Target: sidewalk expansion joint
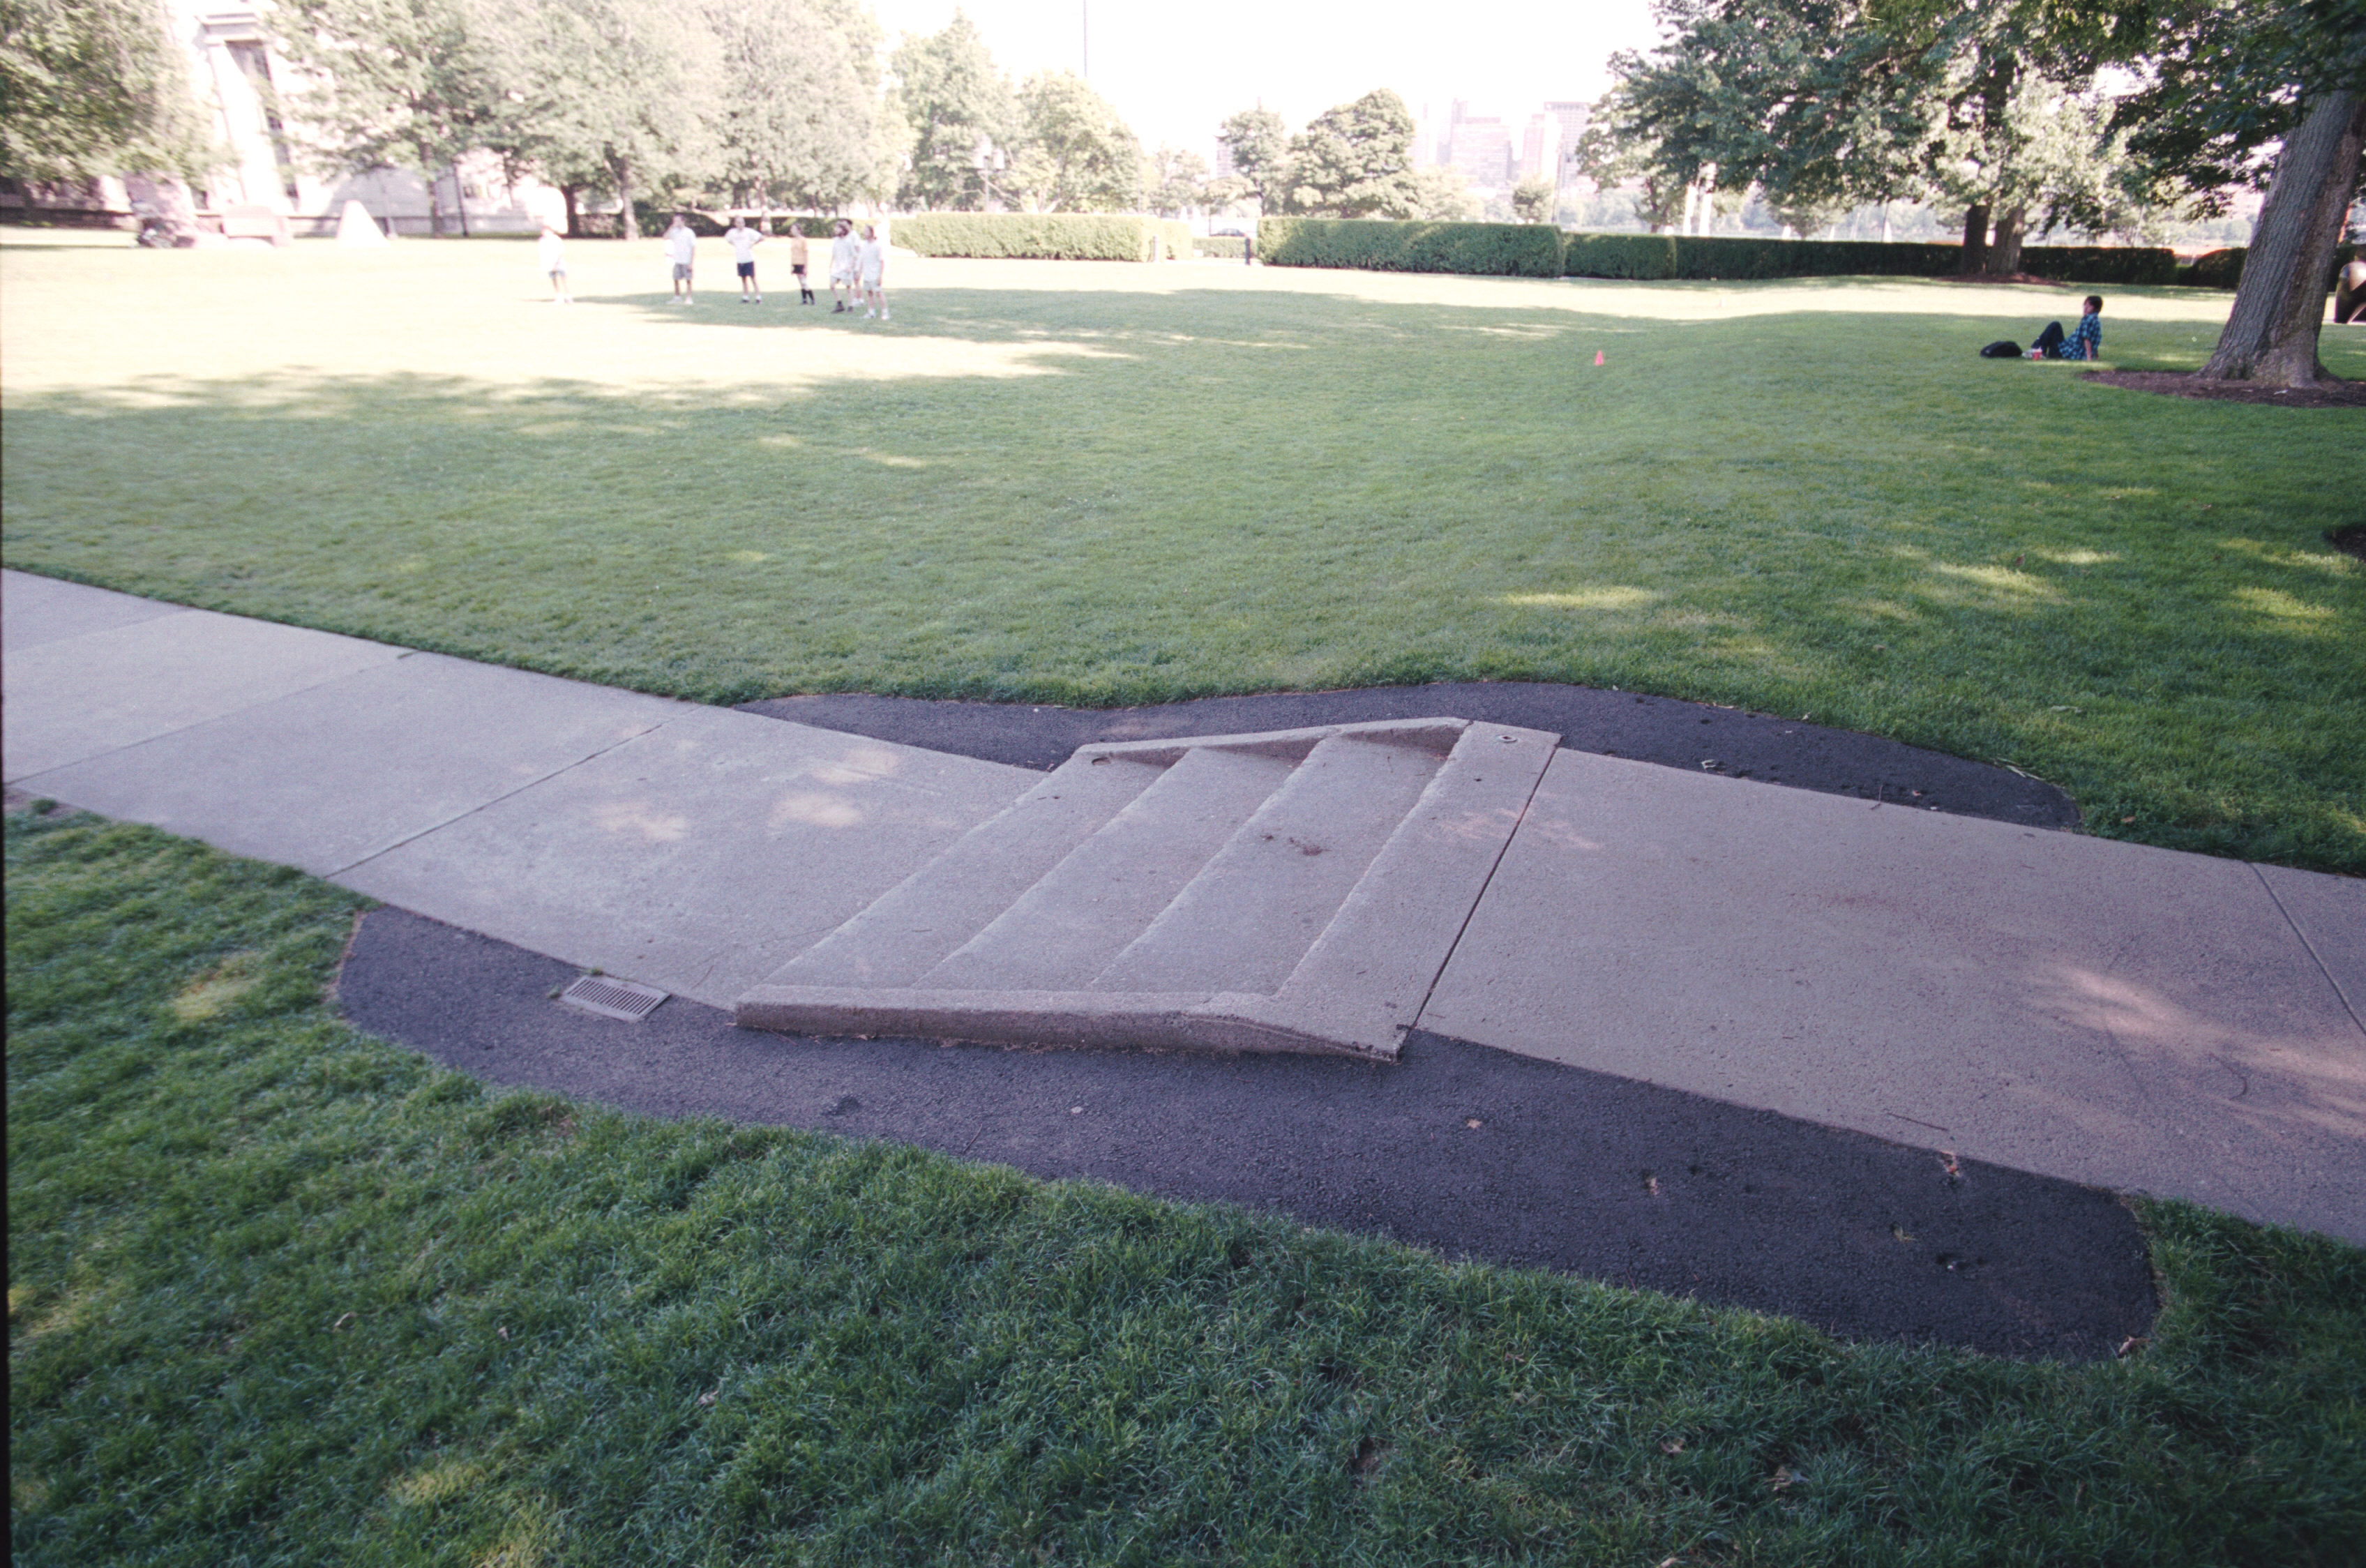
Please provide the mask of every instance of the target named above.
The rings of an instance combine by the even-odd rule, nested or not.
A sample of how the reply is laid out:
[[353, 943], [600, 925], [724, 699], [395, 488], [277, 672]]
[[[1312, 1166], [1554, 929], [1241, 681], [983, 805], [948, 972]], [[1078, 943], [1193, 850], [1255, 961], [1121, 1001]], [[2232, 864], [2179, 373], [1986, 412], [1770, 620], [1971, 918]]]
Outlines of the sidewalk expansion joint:
[[2366, 1019], [2361, 1019], [2356, 1004], [2345, 992], [2305, 932], [2286, 908], [2259, 865], [2255, 863], [2247, 863], [2315, 965], [2361, 1035], [2366, 1035]]
[[502, 793], [423, 828], [353, 862], [326, 874], [326, 879], [334, 880], [425, 837], [464, 820], [526, 791], [540, 786], [664, 727], [662, 720], [622, 738]]
[[1417, 1029], [1439, 981], [1450, 964], [1513, 843], [1523, 828], [1537, 794], [1550, 771], [1550, 757], [1522, 801], [1518, 814], [1489, 865], [1488, 871], [1436, 970], [1404, 1029], [1407, 1035]]

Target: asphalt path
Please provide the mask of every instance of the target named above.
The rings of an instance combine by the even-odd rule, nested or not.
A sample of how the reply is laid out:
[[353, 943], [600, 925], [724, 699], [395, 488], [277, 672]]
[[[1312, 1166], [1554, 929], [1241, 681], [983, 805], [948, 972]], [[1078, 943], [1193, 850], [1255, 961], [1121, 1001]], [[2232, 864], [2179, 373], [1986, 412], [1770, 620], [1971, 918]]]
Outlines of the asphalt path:
[[2156, 1308], [2145, 1247], [2130, 1212], [2110, 1193], [1417, 1032], [1396, 1065], [1304, 1056], [1005, 1049], [893, 1040], [801, 1040], [736, 1028], [727, 1013], [674, 998], [637, 1024], [610, 1021], [549, 999], [577, 972], [571, 965], [389, 907], [364, 918], [339, 978], [339, 1001], [353, 1022], [492, 1085], [543, 1089], [666, 1118], [700, 1115], [907, 1143], [1052, 1179], [1092, 1179], [1166, 1198], [1231, 1202], [1457, 1256], [1552, 1270], [1799, 1318], [1847, 1339], [1947, 1344], [2010, 1357], [2098, 1359], [2146, 1331]]
[[1797, 719], [1662, 697], [1553, 683], [1504, 681], [1218, 697], [1147, 707], [1098, 709], [846, 694], [797, 695], [741, 704], [742, 711], [918, 747], [1048, 772], [1087, 743], [1262, 731], [1335, 723], [1448, 716], [1558, 733], [1564, 748], [1806, 789], [2031, 826], [2075, 828], [2079, 811], [2066, 792], [2012, 770]]

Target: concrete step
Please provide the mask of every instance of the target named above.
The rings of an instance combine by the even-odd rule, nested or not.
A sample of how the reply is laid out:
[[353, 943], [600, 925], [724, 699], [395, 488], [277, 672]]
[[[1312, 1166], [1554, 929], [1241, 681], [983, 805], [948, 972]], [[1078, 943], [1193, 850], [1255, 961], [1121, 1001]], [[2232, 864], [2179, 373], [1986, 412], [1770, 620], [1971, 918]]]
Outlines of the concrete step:
[[768, 985], [910, 986], [975, 936], [1166, 772], [1163, 760], [1078, 756], [1056, 770], [1004, 812], [989, 818], [884, 897], [766, 979]]
[[1165, 908], [1086, 988], [1106, 992], [1226, 990], [1263, 993], [1278, 990], [1335, 914], [1434, 777], [1459, 731], [1443, 728], [1370, 736], [1334, 735], [1324, 739]]
[[1516, 827], [1559, 739], [1542, 732], [1439, 718], [1087, 747], [1030, 794], [739, 1000], [740, 1024], [796, 1033], [898, 1035], [1027, 1043], [1317, 1051], [1393, 1058]]
[[[1030, 887], [1008, 908], [917, 982], [925, 988], [1007, 991], [1083, 989], [1144, 931], [1293, 773], [1299, 759], [1266, 750], [1199, 746], [1189, 750], [1094, 835]], [[1121, 765], [1110, 757], [1087, 764], [1095, 768]]]

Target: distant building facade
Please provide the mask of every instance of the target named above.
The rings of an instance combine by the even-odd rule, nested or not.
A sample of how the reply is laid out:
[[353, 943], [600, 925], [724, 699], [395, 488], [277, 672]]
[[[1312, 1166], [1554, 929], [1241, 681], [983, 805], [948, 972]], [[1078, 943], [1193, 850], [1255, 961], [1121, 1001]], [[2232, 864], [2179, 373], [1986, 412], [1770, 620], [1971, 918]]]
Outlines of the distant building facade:
[[[167, 13], [175, 35], [189, 55], [197, 95], [232, 156], [197, 194], [201, 207], [266, 206], [296, 220], [299, 232], [332, 227], [347, 199], [359, 199], [380, 225], [402, 233], [429, 233], [432, 218], [425, 180], [418, 170], [380, 169], [359, 174], [324, 175], [309, 152], [299, 126], [282, 118], [299, 115], [306, 78], [274, 51], [259, 6], [170, 0]], [[438, 175], [437, 193], [447, 224], [458, 231], [531, 231], [544, 212], [564, 219], [564, 203], [557, 191], [527, 177], [511, 186], [490, 154], [478, 154]]]
[[[216, 139], [231, 157], [186, 194], [200, 211], [264, 207], [285, 218], [295, 234], [331, 232], [347, 199], [358, 199], [383, 228], [409, 235], [432, 231], [427, 185], [418, 170], [380, 169], [358, 174], [324, 174], [307, 146], [299, 116], [306, 83], [302, 74], [275, 51], [259, 5], [168, 0], [164, 19], [188, 59], [194, 93]], [[478, 154], [440, 174], [436, 191], [450, 231], [532, 231], [545, 212], [565, 220], [561, 193], [531, 178], [508, 183], [491, 154]], [[76, 182], [70, 189], [47, 187], [0, 191], [0, 207], [15, 217], [43, 208], [81, 221], [130, 223], [134, 211], [169, 202], [167, 186], [133, 173], [130, 177]]]
[[1500, 117], [1472, 115], [1468, 101], [1457, 99], [1452, 102], [1445, 139], [1440, 150], [1439, 164], [1459, 170], [1474, 191], [1497, 194], [1509, 186], [1514, 181], [1515, 152], [1511, 130]]

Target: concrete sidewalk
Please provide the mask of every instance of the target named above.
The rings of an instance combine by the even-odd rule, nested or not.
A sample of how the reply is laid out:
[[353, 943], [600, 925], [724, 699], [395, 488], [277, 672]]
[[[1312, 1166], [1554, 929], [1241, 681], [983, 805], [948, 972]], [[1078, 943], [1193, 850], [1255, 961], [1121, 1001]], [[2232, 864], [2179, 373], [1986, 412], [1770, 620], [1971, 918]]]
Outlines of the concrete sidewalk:
[[[2037, 1173], [2169, 1196], [2366, 1241], [2366, 884], [1661, 768], [1562, 749], [1417, 1021], [1428, 1032]], [[10, 785], [314, 872], [405, 909], [723, 1007], [1042, 779], [1016, 767], [5, 573], [0, 642], [6, 655], [5, 773]]]

